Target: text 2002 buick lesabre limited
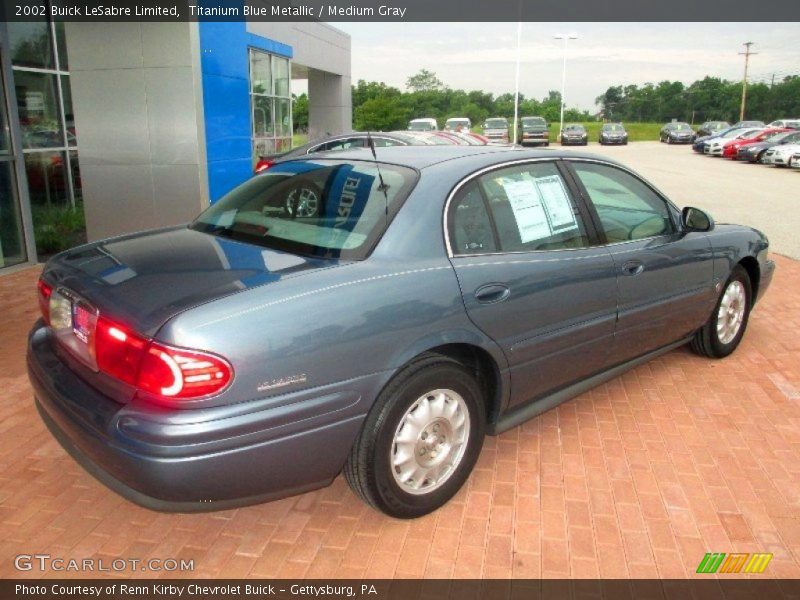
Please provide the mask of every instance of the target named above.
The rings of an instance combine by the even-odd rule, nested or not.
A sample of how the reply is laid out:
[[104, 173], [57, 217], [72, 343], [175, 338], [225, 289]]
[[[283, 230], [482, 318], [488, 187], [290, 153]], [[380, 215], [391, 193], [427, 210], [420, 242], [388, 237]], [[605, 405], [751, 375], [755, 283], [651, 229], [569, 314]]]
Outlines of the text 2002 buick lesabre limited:
[[774, 271], [765, 236], [749, 227], [715, 224], [699, 209], [680, 210], [641, 178], [616, 163], [578, 154], [504, 148], [435, 146], [423, 148], [380, 148], [377, 163], [368, 150], [333, 153], [279, 163], [221, 199], [190, 225], [106, 240], [59, 254], [46, 265], [39, 287], [43, 316], [30, 334], [28, 362], [39, 412], [56, 437], [93, 474], [131, 500], [156, 509], [187, 510], [217, 508], [283, 496], [325, 486], [341, 471], [360, 498], [392, 516], [415, 517], [443, 505], [464, 483], [480, 452], [484, 434], [504, 431], [654, 355], [689, 341], [699, 354], [724, 358], [740, 343], [753, 303], [765, 293]]

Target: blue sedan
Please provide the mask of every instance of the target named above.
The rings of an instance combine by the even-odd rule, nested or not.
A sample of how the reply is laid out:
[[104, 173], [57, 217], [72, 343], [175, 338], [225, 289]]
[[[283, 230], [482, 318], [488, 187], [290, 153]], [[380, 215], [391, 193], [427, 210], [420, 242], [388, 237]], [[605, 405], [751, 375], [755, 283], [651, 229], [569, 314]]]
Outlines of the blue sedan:
[[38, 286], [42, 316], [29, 335], [28, 366], [37, 408], [55, 437], [89, 472], [132, 501], [162, 511], [214, 510], [286, 496], [327, 485], [341, 472], [362, 500], [394, 517], [417, 517], [444, 505], [464, 483], [478, 458], [485, 434], [501, 433], [655, 356], [688, 342], [697, 353], [719, 359], [734, 351], [743, 337], [751, 310], [768, 288], [774, 271], [764, 234], [743, 225], [717, 225], [699, 208], [678, 208], [644, 179], [618, 163], [585, 154], [509, 148], [436, 146], [387, 148], [330, 153], [281, 162], [230, 192], [189, 225], [102, 240], [59, 254], [47, 263]]

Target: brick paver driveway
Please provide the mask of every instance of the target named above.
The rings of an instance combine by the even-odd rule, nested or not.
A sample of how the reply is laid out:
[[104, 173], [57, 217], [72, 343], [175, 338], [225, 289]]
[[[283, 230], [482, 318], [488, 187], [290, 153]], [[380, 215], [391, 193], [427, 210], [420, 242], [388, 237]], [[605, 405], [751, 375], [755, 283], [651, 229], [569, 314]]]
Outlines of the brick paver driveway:
[[13, 570], [14, 555], [41, 552], [65, 558], [194, 558], [194, 576], [367, 577], [417, 576], [438, 577], [681, 577], [692, 575], [705, 552], [773, 552], [765, 576], [800, 577], [800, 262], [777, 256], [778, 269], [772, 289], [752, 315], [749, 331], [737, 353], [723, 361], [705, 360], [684, 349], [676, 350], [499, 437], [488, 438], [476, 471], [455, 499], [437, 513], [415, 521], [390, 520], [362, 505], [339, 478], [327, 489], [268, 504], [212, 514], [182, 515], [154, 513], [121, 499], [91, 478], [59, 448], [36, 415], [24, 367], [25, 333], [38, 313], [34, 297], [35, 268], [0, 278], [0, 386], [0, 577], [43, 576], [38, 569], [23, 573]]

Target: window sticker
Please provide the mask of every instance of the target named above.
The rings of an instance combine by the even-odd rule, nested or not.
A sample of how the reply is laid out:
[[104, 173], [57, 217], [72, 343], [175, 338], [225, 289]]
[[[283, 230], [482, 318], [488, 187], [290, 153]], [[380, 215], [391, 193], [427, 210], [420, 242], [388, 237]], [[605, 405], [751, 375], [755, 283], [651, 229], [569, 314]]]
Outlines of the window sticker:
[[544, 208], [541, 196], [535, 183], [529, 180], [520, 181], [502, 178], [499, 181], [503, 187], [512, 209], [520, 235], [520, 239], [523, 244], [536, 240], [552, 236], [552, 230]]
[[557, 174], [536, 178], [536, 184], [548, 216], [553, 233], [573, 230], [579, 227], [570, 201], [562, 180]]

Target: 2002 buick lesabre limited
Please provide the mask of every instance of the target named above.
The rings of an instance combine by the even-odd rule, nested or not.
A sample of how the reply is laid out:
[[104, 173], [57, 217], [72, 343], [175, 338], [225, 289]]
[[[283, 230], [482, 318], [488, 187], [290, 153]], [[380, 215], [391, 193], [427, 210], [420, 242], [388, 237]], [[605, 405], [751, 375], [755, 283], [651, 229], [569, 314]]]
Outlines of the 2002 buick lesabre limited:
[[47, 263], [38, 287], [43, 315], [29, 336], [28, 364], [38, 409], [54, 435], [96, 477], [132, 501], [161, 510], [213, 509], [285, 496], [324, 486], [341, 472], [361, 499], [396, 518], [420, 516], [444, 504], [465, 482], [481, 450], [484, 435], [508, 429], [641, 362], [686, 342], [708, 357], [725, 357], [740, 344], [753, 303], [765, 293], [774, 271], [765, 236], [749, 227], [716, 224], [698, 208], [679, 209], [640, 177], [616, 163], [580, 154], [507, 148], [438, 146], [379, 149], [377, 162], [368, 149], [320, 155], [279, 163], [229, 193], [189, 225], [104, 240], [61, 253]]

